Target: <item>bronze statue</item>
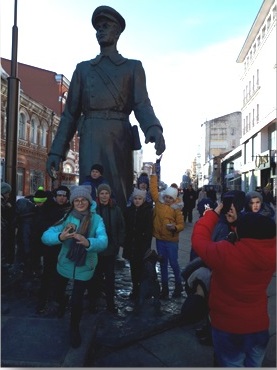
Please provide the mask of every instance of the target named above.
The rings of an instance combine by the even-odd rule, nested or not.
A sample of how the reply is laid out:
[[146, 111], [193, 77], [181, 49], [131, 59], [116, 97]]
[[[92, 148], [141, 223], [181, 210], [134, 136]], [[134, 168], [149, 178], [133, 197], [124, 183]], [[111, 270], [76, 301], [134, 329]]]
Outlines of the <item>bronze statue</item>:
[[93, 163], [100, 163], [104, 168], [105, 176], [115, 194], [117, 202], [121, 207], [125, 207], [132, 190], [133, 182], [133, 162], [132, 133], [129, 115], [133, 112], [145, 136], [145, 143], [155, 143], [156, 154], [161, 155], [165, 149], [165, 141], [163, 135], [163, 129], [153, 110], [147, 91], [145, 73], [141, 61], [128, 59], [119, 54], [117, 50], [117, 42], [125, 27], [125, 19], [114, 9], [107, 6], [98, 6], [92, 14], [92, 23], [96, 31], [96, 37], [100, 46], [100, 54], [91, 60], [82, 62], [78, 64], [73, 74], [64, 111], [55, 137], [48, 155], [47, 166], [47, 173], [53, 178], [53, 169], [58, 172], [60, 163], [65, 160], [69, 145], [77, 129], [80, 138], [79, 159], [79, 166], [80, 174], [79, 183], [82, 184]]

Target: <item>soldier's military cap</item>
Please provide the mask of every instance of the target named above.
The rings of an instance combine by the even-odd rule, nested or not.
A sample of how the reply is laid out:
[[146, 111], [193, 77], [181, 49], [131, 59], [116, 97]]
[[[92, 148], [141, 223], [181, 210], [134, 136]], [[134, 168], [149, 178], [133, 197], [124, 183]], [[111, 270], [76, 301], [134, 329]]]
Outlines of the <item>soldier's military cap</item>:
[[96, 27], [96, 23], [98, 18], [103, 17], [107, 18], [119, 24], [121, 28], [121, 32], [123, 32], [125, 28], [126, 24], [125, 25], [125, 20], [116, 10], [111, 7], [107, 6], [98, 6], [94, 11], [92, 15], [92, 24], [95, 29]]

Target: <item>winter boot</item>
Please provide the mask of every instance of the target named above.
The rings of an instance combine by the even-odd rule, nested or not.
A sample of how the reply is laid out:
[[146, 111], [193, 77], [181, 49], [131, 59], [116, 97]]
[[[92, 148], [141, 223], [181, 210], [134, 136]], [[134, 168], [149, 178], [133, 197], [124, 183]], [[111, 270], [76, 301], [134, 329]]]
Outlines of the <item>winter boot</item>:
[[176, 298], [181, 297], [181, 292], [183, 291], [183, 287], [181, 283], [176, 283], [175, 285], [175, 289], [172, 295], [173, 298]]
[[160, 294], [160, 299], [164, 299], [164, 300], [169, 298], [169, 290], [168, 285], [169, 284], [165, 283], [166, 284], [162, 283], [162, 290]]

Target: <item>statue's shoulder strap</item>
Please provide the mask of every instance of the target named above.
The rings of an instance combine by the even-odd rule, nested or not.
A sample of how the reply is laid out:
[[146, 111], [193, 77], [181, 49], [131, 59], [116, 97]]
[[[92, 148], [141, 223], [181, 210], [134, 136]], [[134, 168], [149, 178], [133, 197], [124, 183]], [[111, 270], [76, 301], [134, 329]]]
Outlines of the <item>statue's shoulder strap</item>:
[[97, 65], [92, 66], [94, 67], [94, 69], [100, 77], [111, 93], [116, 102], [117, 106], [122, 107], [124, 106], [124, 101], [119, 90], [115, 84], [114, 80], [110, 77], [106, 71], [97, 64]]

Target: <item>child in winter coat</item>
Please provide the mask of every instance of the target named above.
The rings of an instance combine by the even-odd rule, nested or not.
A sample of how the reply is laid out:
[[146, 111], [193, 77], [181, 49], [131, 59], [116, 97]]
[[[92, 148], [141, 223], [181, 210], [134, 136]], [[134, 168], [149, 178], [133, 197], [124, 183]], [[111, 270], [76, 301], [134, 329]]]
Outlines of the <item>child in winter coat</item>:
[[138, 300], [140, 282], [141, 282], [143, 263], [143, 259], [146, 251], [151, 248], [152, 236], [153, 215], [152, 205], [145, 201], [147, 193], [146, 190], [142, 190], [135, 188], [131, 196], [132, 202], [131, 206], [126, 208], [125, 214], [126, 236], [123, 252], [123, 258], [129, 260], [131, 273], [132, 287], [132, 291], [130, 295], [130, 299]]
[[73, 204], [73, 209], [69, 213], [66, 218], [56, 225], [52, 226], [44, 232], [41, 239], [44, 244], [52, 247], [62, 242], [61, 250], [58, 257], [57, 267], [58, 275], [56, 284], [57, 294], [57, 300], [59, 304], [58, 317], [64, 316], [66, 301], [65, 296], [65, 292], [69, 279], [73, 279], [73, 290], [71, 300], [71, 306], [70, 339], [72, 348], [78, 348], [81, 344], [81, 337], [79, 327], [83, 309], [83, 296], [88, 286], [88, 282], [93, 276], [98, 260], [98, 253], [104, 250], [107, 246], [108, 240], [103, 219], [96, 212], [96, 202], [92, 200], [90, 186], [81, 185], [71, 188], [70, 203]]
[[[156, 247], [158, 254], [162, 256], [163, 260], [161, 264], [161, 269], [162, 289], [160, 299], [166, 299], [169, 297], [168, 278], [168, 262], [169, 262], [174, 274], [175, 280], [175, 289], [172, 296], [173, 298], [180, 297], [183, 289], [182, 284], [179, 264], [178, 261], [178, 250], [179, 234], [184, 228], [184, 220], [182, 212], [179, 207], [174, 206], [179, 191], [173, 187], [169, 187], [161, 193], [158, 192], [158, 183], [156, 174], [152, 174], [150, 178], [150, 189], [151, 195], [155, 204], [154, 210], [153, 235], [156, 239]], [[154, 165], [153, 171], [155, 171], [155, 167]]]

